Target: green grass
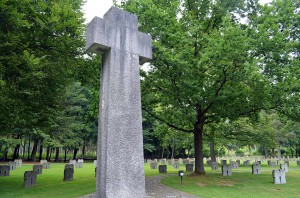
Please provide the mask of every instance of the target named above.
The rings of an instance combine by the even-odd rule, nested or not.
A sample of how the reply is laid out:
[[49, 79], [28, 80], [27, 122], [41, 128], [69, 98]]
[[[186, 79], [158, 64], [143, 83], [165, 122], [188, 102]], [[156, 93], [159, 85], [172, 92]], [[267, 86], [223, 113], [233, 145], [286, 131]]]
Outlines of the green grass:
[[[271, 168], [263, 164], [261, 175], [251, 175], [251, 167], [242, 167], [237, 170], [233, 170], [233, 176], [221, 177], [221, 171], [211, 171], [210, 167], [206, 167], [207, 174], [201, 177], [189, 176], [184, 176], [184, 183], [180, 187], [180, 176], [174, 176], [166, 178], [162, 182], [170, 187], [178, 189], [203, 198], [209, 197], [224, 198], [228, 197], [232, 198], [237, 197], [253, 197], [257, 198], [268, 197], [300, 197], [300, 168], [293, 162], [289, 168], [287, 175], [287, 185], [275, 185], [272, 183]], [[83, 169], [75, 169], [74, 180], [69, 182], [64, 182], [63, 177], [64, 163], [51, 163], [51, 168], [47, 170], [43, 168], [43, 174], [37, 176], [37, 186], [29, 188], [23, 188], [23, 175], [26, 170], [32, 170], [32, 164], [23, 163], [23, 167], [17, 167], [17, 170], [10, 171], [10, 177], [0, 177], [0, 198], [53, 198], [55, 197], [72, 198], [90, 194], [95, 192], [95, 186], [94, 167], [93, 163], [84, 163]], [[150, 176], [159, 175], [158, 170], [151, 170], [149, 164], [145, 164], [145, 175]], [[173, 166], [168, 166], [168, 174], [178, 174], [178, 169], [173, 169]], [[182, 164], [179, 170], [185, 170]]]
[[[227, 176], [225, 177], [221, 176], [221, 168], [217, 171], [212, 171], [210, 167], [206, 167], [206, 175], [202, 176], [194, 176], [190, 174], [184, 177], [182, 187], [180, 184], [180, 177], [176, 176], [165, 178], [162, 183], [172, 188], [174, 188], [202, 198], [238, 198], [243, 197], [252, 198], [274, 198], [278, 197], [291, 198], [300, 197], [300, 167], [297, 167], [295, 161], [289, 166], [289, 171], [286, 175], [287, 184], [277, 185], [273, 184], [272, 171], [273, 169], [265, 164], [262, 165], [262, 173], [259, 175], [252, 175], [251, 170], [251, 166], [247, 167], [241, 167], [238, 169], [233, 170], [232, 176]], [[280, 169], [278, 165], [276, 169]]]

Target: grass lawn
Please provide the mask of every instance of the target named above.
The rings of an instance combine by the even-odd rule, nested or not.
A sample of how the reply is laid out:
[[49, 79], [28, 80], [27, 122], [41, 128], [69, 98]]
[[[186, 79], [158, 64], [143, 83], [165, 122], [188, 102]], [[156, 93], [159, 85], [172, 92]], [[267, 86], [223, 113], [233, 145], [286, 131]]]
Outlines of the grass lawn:
[[[261, 169], [262, 170], [260, 175], [252, 175], [251, 170], [251, 166], [247, 167], [242, 166], [238, 169], [232, 169], [232, 176], [227, 176], [225, 177], [221, 176], [221, 168], [217, 171], [212, 171], [210, 167], [205, 168], [207, 174], [204, 176], [194, 176], [190, 174], [184, 177], [182, 187], [180, 184], [180, 176], [174, 176], [166, 178], [161, 182], [172, 188], [174, 188], [202, 198], [245, 198], [243, 197], [252, 198], [277, 198], [275, 197], [293, 198], [300, 197], [300, 167], [294, 162], [292, 162], [286, 175], [287, 184], [278, 185], [273, 184], [272, 171], [274, 169], [263, 163]], [[276, 169], [280, 169], [278, 165]]]
[[[221, 171], [211, 171], [210, 167], [206, 167], [207, 174], [201, 177], [189, 176], [184, 176], [184, 183], [180, 187], [180, 177], [174, 176], [164, 179], [163, 183], [169, 186], [189, 193], [201, 197], [216, 197], [221, 198], [232, 197], [285, 197], [300, 197], [300, 167], [297, 167], [294, 161], [290, 166], [287, 175], [287, 185], [275, 185], [272, 183], [271, 168], [263, 164], [261, 175], [251, 175], [251, 167], [242, 167], [237, 170], [233, 170], [233, 175], [228, 177], [221, 177]], [[17, 167], [17, 170], [11, 171], [9, 177], [0, 177], [0, 198], [54, 198], [59, 197], [68, 198], [81, 197], [79, 196], [90, 194], [95, 192], [95, 186], [94, 167], [93, 163], [84, 163], [83, 168], [79, 169], [74, 168], [74, 180], [70, 182], [64, 182], [63, 177], [64, 163], [51, 163], [51, 169], [43, 169], [43, 174], [37, 176], [37, 186], [25, 189], [23, 186], [23, 175], [26, 170], [32, 170], [32, 164], [23, 163], [22, 167]], [[145, 164], [145, 172], [146, 176], [150, 176], [159, 175], [158, 170], [151, 170], [149, 164]], [[173, 166], [168, 166], [168, 174], [178, 174], [178, 169], [173, 169]], [[183, 170], [185, 169], [183, 165], [179, 168]]]

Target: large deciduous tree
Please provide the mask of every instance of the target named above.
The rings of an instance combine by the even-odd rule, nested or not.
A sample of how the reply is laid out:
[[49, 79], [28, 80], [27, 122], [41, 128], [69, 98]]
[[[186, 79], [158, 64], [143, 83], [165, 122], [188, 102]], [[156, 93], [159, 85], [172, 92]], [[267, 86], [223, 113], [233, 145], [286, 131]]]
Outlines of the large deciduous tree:
[[[274, 50], [271, 46], [267, 49], [262, 48], [273, 41], [272, 36], [266, 37], [258, 22], [264, 18], [268, 19], [272, 18], [272, 12], [267, 10], [280, 8], [281, 4], [276, 7], [267, 7], [261, 8], [257, 1], [218, 1], [172, 0], [168, 1], [158, 0], [129, 0], [121, 3], [122, 8], [139, 16], [140, 30], [151, 34], [153, 39], [153, 59], [147, 74], [143, 75], [142, 86], [142, 98], [143, 110], [174, 129], [194, 133], [195, 163], [195, 174], [204, 174], [203, 153], [203, 137], [206, 124], [211, 123], [217, 123], [222, 119], [233, 120], [242, 116], [251, 116], [263, 109], [275, 108], [278, 104], [278, 99], [273, 97], [272, 94], [286, 93], [277, 82], [276, 75], [263, 75], [262, 66], [278, 71], [282, 78], [287, 78], [290, 71], [286, 66], [290, 63], [289, 59], [290, 51], [286, 54], [285, 63], [280, 58], [284, 50], [275, 54], [275, 50], [282, 48], [283, 42]], [[248, 23], [241, 24], [241, 17], [248, 17]], [[292, 38], [290, 43], [300, 43]], [[285, 49], [289, 49], [288, 44], [284, 44]], [[259, 11], [264, 14], [254, 14]], [[286, 37], [285, 42], [290, 42]], [[286, 33], [290, 31], [286, 28]], [[288, 99], [285, 94], [284, 99]], [[289, 14], [294, 16], [293, 12]]]

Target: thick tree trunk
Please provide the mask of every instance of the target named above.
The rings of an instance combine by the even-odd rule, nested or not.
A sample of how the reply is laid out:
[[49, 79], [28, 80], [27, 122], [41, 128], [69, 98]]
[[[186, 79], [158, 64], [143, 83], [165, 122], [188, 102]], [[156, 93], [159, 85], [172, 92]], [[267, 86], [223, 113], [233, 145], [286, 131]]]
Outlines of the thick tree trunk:
[[8, 148], [6, 148], [8, 147], [4, 148], [3, 159], [3, 161], [7, 161], [8, 152]]
[[272, 148], [271, 154], [274, 159], [275, 156], [275, 150], [276, 149]]
[[46, 152], [46, 160], [50, 162], [50, 156], [49, 158], [50, 153], [50, 149], [51, 151], [50, 146], [48, 146]]
[[55, 162], [58, 162], [59, 160], [59, 147], [56, 147], [55, 158]]
[[198, 114], [198, 118], [199, 118], [197, 122], [194, 126], [194, 140], [195, 158], [195, 174], [200, 175], [206, 174], [205, 173], [203, 159], [203, 131], [204, 119], [201, 115], [201, 118]]
[[18, 159], [19, 156], [20, 144], [19, 144], [15, 147], [13, 155], [13, 160]]
[[26, 139], [24, 139], [24, 145], [21, 147], [23, 147], [23, 151], [22, 158], [23, 160], [25, 158], [26, 144]]
[[74, 151], [73, 156], [73, 160], [76, 160], [77, 153], [79, 149], [77, 148], [75, 148]]
[[252, 155], [252, 150], [251, 145], [248, 145], [249, 154]]
[[212, 162], [216, 162], [215, 149], [214, 139], [211, 139], [210, 144], [210, 154], [211, 160]]
[[163, 159], [164, 153], [164, 148], [163, 146], [162, 152], [161, 159]]
[[39, 140], [35, 140], [34, 143], [33, 150], [32, 148], [31, 158], [33, 162], [36, 162], [36, 158], [37, 148]]
[[43, 160], [42, 159], [43, 149], [43, 145], [41, 143], [39, 151], [39, 161]]

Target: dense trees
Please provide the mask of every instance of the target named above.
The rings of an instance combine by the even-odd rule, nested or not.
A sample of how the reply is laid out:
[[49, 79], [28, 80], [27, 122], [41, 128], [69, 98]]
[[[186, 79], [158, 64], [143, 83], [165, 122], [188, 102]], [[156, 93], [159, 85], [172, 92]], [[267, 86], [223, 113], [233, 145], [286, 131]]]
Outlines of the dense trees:
[[[87, 121], [88, 117], [82, 118], [83, 114], [88, 112], [87, 100], [93, 100], [91, 95], [83, 94], [79, 101], [72, 103], [72, 99], [70, 95], [70, 86], [80, 84], [74, 81], [82, 80], [82, 71], [78, 70], [84, 67], [93, 67], [92, 60], [83, 60], [84, 32], [84, 22], [81, 10], [82, 0], [46, 1], [36, 1], [26, 0], [22, 1], [10, 0], [0, 2], [0, 18], [1, 22], [0, 27], [0, 77], [1, 81], [0, 85], [0, 114], [1, 146], [5, 153], [8, 147], [14, 146], [15, 150], [13, 158], [17, 158], [21, 144], [32, 145], [31, 159], [36, 160], [36, 155], [38, 146], [48, 148], [48, 154], [52, 147], [60, 147], [62, 142], [58, 139], [65, 139], [62, 135], [69, 132], [61, 128], [67, 129], [66, 124], [78, 119], [77, 117], [70, 121], [68, 113], [63, 113], [68, 105], [73, 103], [73, 108], [80, 106], [84, 109], [84, 113], [78, 110], [78, 115], [80, 114], [80, 129], [82, 132], [88, 128], [92, 128]], [[99, 68], [91, 73], [91, 78], [95, 80], [93, 73], [99, 74]], [[88, 78], [85, 73], [85, 80]], [[80, 137], [86, 140], [87, 137]], [[40, 149], [40, 157], [42, 150], [44, 149]], [[95, 125], [94, 119], [92, 124]]]

